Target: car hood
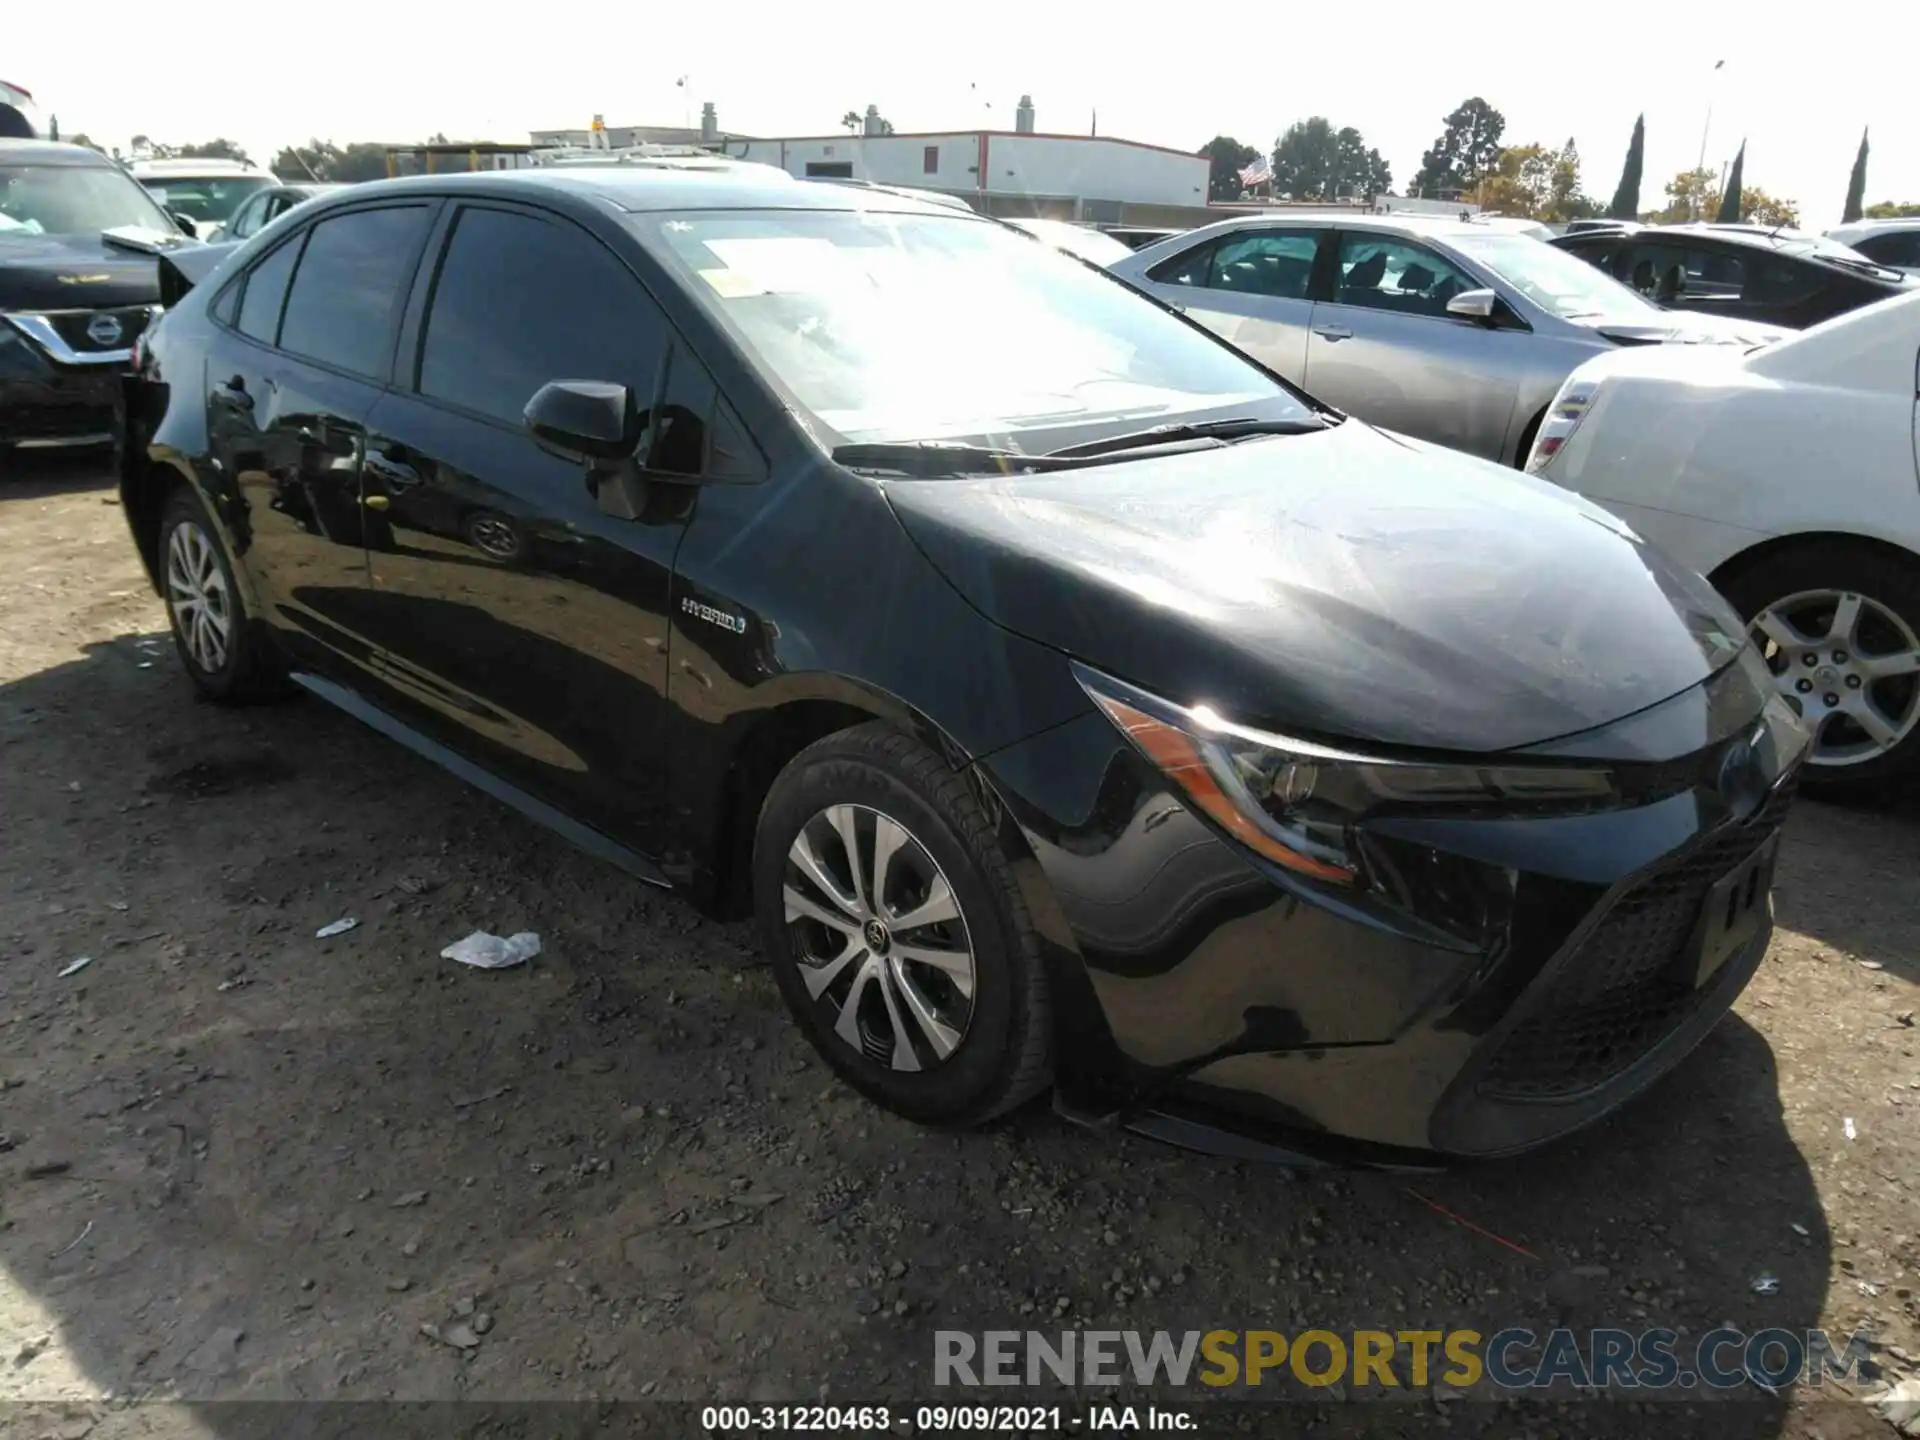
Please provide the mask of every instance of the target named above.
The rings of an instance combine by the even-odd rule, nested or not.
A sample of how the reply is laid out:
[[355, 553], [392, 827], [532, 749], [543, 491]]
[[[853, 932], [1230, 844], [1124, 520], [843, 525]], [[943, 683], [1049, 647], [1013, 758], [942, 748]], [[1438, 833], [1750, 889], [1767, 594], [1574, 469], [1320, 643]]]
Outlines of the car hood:
[[0, 311], [98, 309], [154, 303], [160, 297], [155, 257], [110, 244], [97, 236], [0, 234]]
[[1597, 318], [1587, 324], [1603, 337], [1622, 345], [1647, 345], [1658, 344], [1750, 347], [1777, 342], [1798, 333], [1790, 328], [1752, 323], [1727, 316], [1674, 312], [1637, 320]]
[[1665, 560], [1608, 513], [1545, 482], [1350, 420], [1328, 431], [1052, 474], [888, 482], [885, 491], [905, 530], [952, 585], [994, 622], [1181, 704], [1207, 703], [1234, 721], [1300, 735], [1479, 753], [1535, 744], [1613, 721], [1696, 685], [1738, 655], [1744, 628], [1704, 581]]

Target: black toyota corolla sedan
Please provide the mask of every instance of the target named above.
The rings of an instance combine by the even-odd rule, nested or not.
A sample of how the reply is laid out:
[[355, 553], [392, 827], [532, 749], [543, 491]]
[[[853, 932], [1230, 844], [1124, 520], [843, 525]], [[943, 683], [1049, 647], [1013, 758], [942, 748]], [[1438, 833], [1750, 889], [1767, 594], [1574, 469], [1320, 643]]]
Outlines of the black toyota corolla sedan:
[[215, 700], [244, 701], [303, 686], [629, 871], [724, 914], [752, 911], [792, 1014], [831, 1066], [876, 1102], [929, 1124], [978, 1123], [1050, 1088], [1068, 1115], [1126, 1123], [1193, 1146], [1410, 1164], [1529, 1148], [1600, 1116], [1677, 1063], [1726, 1010], [1767, 947], [1775, 843], [1805, 741], [1730, 609], [1603, 512], [1547, 484], [1342, 418], [1126, 285], [997, 224], [903, 198], [734, 170], [710, 174], [588, 168], [385, 182], [310, 202], [245, 244], [170, 311], [139, 357], [124, 506], [194, 684]]

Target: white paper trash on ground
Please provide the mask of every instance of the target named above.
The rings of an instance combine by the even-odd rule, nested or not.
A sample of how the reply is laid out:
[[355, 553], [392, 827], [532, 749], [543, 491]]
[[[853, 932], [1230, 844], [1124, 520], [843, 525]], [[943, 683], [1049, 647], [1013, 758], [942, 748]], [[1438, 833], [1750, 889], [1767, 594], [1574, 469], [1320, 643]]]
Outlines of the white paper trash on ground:
[[441, 956], [469, 966], [490, 969], [505, 968], [520, 964], [537, 956], [541, 950], [540, 936], [533, 932], [523, 932], [504, 938], [482, 931], [477, 931], [442, 950]]
[[331, 938], [351, 931], [358, 927], [359, 921], [352, 917], [343, 917], [323, 926], [316, 931], [316, 938], [322, 939]]

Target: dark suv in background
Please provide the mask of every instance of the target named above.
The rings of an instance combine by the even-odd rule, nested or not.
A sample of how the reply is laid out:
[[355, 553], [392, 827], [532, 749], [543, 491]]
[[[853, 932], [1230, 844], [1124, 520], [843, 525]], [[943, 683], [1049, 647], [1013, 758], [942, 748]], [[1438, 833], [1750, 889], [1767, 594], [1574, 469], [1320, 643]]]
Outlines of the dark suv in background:
[[155, 252], [189, 243], [168, 213], [125, 171], [88, 147], [19, 139], [0, 139], [0, 474], [15, 452], [111, 446], [119, 435], [122, 379], [134, 344], [156, 314], [160, 297]]
[[1652, 226], [1623, 223], [1567, 233], [1549, 242], [1588, 261], [1662, 306], [1800, 329], [1890, 296], [1910, 293], [1915, 282], [1898, 270], [1875, 262], [1832, 240], [1797, 232], [1769, 231], [1759, 227], [1708, 225]]

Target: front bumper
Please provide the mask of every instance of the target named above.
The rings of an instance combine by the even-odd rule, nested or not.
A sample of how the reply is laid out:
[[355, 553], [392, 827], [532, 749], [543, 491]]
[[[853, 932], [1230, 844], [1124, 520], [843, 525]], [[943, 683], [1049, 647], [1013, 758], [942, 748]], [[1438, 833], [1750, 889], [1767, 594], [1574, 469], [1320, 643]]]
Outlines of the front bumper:
[[103, 366], [59, 367], [48, 365], [46, 373], [30, 377], [0, 378], [0, 450], [51, 451], [115, 445], [124, 431], [123, 368]]
[[1031, 847], [1046, 894], [1030, 897], [1052, 957], [1063, 1030], [1057, 1065], [1062, 1109], [1214, 1152], [1411, 1166], [1514, 1153], [1563, 1136], [1618, 1107], [1680, 1061], [1728, 1009], [1763, 957], [1772, 929], [1765, 891], [1749, 896], [1736, 943], [1704, 977], [1695, 961], [1707, 944], [1706, 899], [1722, 881], [1773, 843], [1792, 797], [1793, 770], [1775, 770], [1730, 800], [1715, 781], [1736, 720], [1750, 726], [1763, 697], [1746, 674], [1719, 679], [1721, 694], [1691, 718], [1692, 749], [1652, 756], [1645, 743], [1664, 726], [1640, 716], [1619, 738], [1642, 788], [1624, 808], [1577, 816], [1446, 818], [1383, 827], [1377, 839], [1418, 901], [1403, 913], [1308, 887], [1219, 836], [1169, 793], [1165, 780], [1095, 715], [981, 762]]

